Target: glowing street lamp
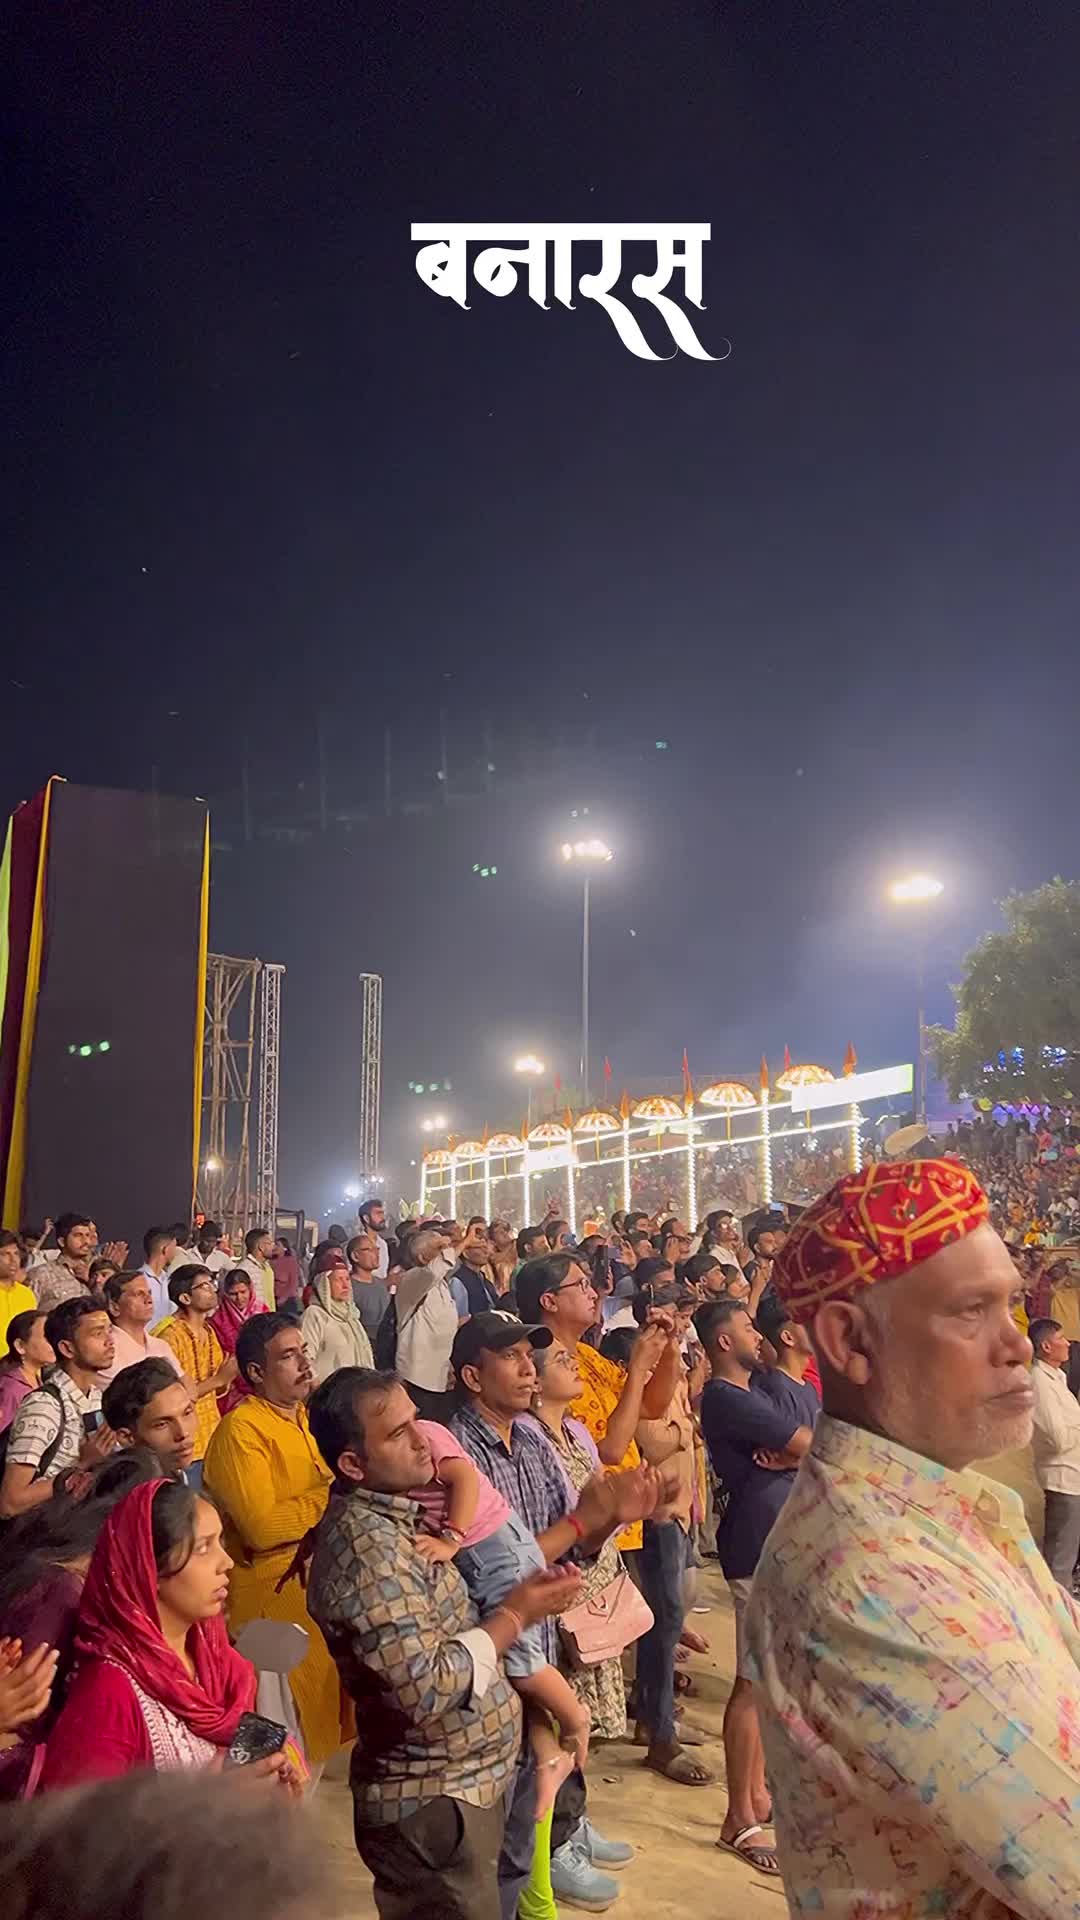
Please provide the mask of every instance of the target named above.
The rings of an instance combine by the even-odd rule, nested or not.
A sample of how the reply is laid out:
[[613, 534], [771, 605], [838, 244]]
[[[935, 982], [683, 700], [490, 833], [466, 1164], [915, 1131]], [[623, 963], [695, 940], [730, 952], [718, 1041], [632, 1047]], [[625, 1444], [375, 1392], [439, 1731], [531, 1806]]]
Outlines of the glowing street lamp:
[[528, 1080], [527, 1101], [527, 1131], [532, 1129], [533, 1082], [540, 1079], [546, 1071], [545, 1064], [533, 1053], [526, 1053], [516, 1058], [513, 1063], [513, 1069], [516, 1074], [526, 1076]]
[[590, 922], [590, 874], [594, 867], [609, 864], [614, 858], [614, 851], [599, 837], [562, 842], [560, 851], [564, 863], [579, 865], [583, 874], [582, 1014], [581, 1067], [582, 1105], [587, 1108], [589, 1104], [589, 944]]
[[899, 904], [924, 903], [939, 896], [944, 890], [944, 883], [929, 874], [923, 873], [914, 873], [891, 883], [889, 890], [890, 899]]
[[927, 1073], [924, 1008], [925, 992], [925, 952], [926, 934], [925, 911], [930, 903], [944, 892], [944, 883], [933, 875], [923, 872], [916, 872], [897, 879], [888, 889], [890, 899], [896, 904], [920, 908], [916, 923], [917, 937], [917, 1105], [916, 1120], [925, 1125], [927, 1118]]

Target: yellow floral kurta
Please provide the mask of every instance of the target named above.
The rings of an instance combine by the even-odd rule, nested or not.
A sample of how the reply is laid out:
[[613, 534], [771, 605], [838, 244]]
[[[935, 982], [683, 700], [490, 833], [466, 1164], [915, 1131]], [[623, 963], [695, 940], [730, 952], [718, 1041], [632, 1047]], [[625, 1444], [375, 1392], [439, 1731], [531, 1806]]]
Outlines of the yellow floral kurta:
[[[586, 1343], [579, 1342], [576, 1354], [584, 1388], [568, 1410], [569, 1415], [582, 1423], [598, 1444], [605, 1436], [609, 1418], [618, 1403], [626, 1384], [626, 1374], [621, 1368]], [[643, 1534], [641, 1520], [627, 1526], [615, 1541], [619, 1550], [630, 1551], [641, 1547]], [[636, 1441], [632, 1440], [619, 1465], [620, 1470], [640, 1465], [641, 1456]]]
[[258, 1397], [247, 1398], [222, 1420], [210, 1443], [204, 1466], [204, 1484], [225, 1514], [225, 1544], [236, 1563], [230, 1578], [228, 1624], [234, 1635], [252, 1620], [263, 1618], [293, 1622], [310, 1634], [310, 1644], [303, 1662], [288, 1676], [309, 1760], [321, 1765], [342, 1742], [341, 1694], [336, 1668], [320, 1631], [307, 1612], [304, 1588], [293, 1578], [279, 1595], [275, 1586], [292, 1562], [297, 1544], [325, 1513], [332, 1478], [309, 1432], [306, 1412], [301, 1406], [296, 1422]]
[[1063, 1920], [1080, 1912], [1076, 1811], [1080, 1801], [1080, 1615], [1033, 1543], [1018, 1494], [972, 1470], [952, 1471], [887, 1439], [822, 1414], [810, 1449], [761, 1555], [747, 1612], [756, 1697], [774, 1802], [779, 1858], [791, 1913], [840, 1920], [913, 1920], [933, 1914], [955, 1920]]

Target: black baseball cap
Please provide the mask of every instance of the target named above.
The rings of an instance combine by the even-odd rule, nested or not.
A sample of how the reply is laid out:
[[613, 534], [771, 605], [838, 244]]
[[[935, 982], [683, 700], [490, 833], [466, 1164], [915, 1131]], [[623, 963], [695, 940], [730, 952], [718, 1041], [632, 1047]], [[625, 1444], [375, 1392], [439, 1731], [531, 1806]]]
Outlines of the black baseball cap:
[[457, 1376], [465, 1365], [471, 1365], [482, 1351], [505, 1351], [527, 1338], [532, 1349], [545, 1348], [551, 1345], [555, 1337], [551, 1329], [543, 1325], [527, 1326], [511, 1314], [493, 1310], [475, 1314], [460, 1326], [454, 1341], [451, 1354], [451, 1368]]

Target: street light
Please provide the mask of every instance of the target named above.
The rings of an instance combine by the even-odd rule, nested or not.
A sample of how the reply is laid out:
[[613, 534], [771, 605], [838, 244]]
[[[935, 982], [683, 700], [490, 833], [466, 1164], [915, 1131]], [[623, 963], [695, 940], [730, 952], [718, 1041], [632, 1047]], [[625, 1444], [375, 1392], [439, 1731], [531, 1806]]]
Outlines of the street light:
[[940, 895], [944, 890], [944, 883], [930, 875], [923, 873], [915, 873], [892, 883], [889, 890], [890, 896], [895, 902], [902, 904], [926, 902]]
[[562, 843], [561, 854], [565, 864], [576, 863], [582, 868], [583, 876], [582, 1014], [581, 1067], [582, 1104], [587, 1107], [589, 1100], [588, 1075], [589, 1051], [589, 943], [590, 921], [590, 874], [593, 866], [607, 864], [613, 860], [614, 852], [601, 838], [592, 838]]
[[926, 931], [925, 908], [944, 891], [944, 882], [925, 872], [914, 872], [893, 882], [888, 889], [890, 898], [895, 904], [911, 905], [924, 910], [917, 915], [916, 926], [917, 987], [917, 1105], [916, 1120], [925, 1126], [927, 1119], [927, 1071], [924, 1010], [925, 988], [925, 955]]
[[531, 1130], [532, 1122], [533, 1080], [538, 1080], [546, 1071], [545, 1064], [534, 1054], [528, 1053], [520, 1056], [513, 1063], [514, 1072], [528, 1077], [527, 1112], [527, 1131]]
[[437, 1114], [433, 1116], [426, 1116], [421, 1122], [421, 1129], [424, 1133], [445, 1132], [447, 1125], [447, 1117], [443, 1114]]

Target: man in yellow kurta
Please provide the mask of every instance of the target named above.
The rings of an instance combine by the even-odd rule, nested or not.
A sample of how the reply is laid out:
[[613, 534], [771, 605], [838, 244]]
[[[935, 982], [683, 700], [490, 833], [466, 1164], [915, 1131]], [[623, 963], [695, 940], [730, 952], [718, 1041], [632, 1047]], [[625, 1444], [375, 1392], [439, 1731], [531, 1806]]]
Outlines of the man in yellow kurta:
[[322, 1519], [332, 1479], [309, 1432], [305, 1404], [314, 1381], [300, 1331], [292, 1321], [278, 1314], [259, 1314], [245, 1323], [237, 1343], [235, 1359], [252, 1393], [222, 1420], [210, 1443], [204, 1466], [204, 1486], [224, 1511], [226, 1546], [236, 1562], [230, 1580], [228, 1623], [234, 1635], [256, 1618], [294, 1622], [310, 1635], [306, 1657], [288, 1678], [310, 1764], [319, 1768], [342, 1741], [341, 1695], [337, 1672], [320, 1631], [307, 1612], [304, 1587], [293, 1577], [278, 1594], [277, 1585], [292, 1563], [299, 1541]]

